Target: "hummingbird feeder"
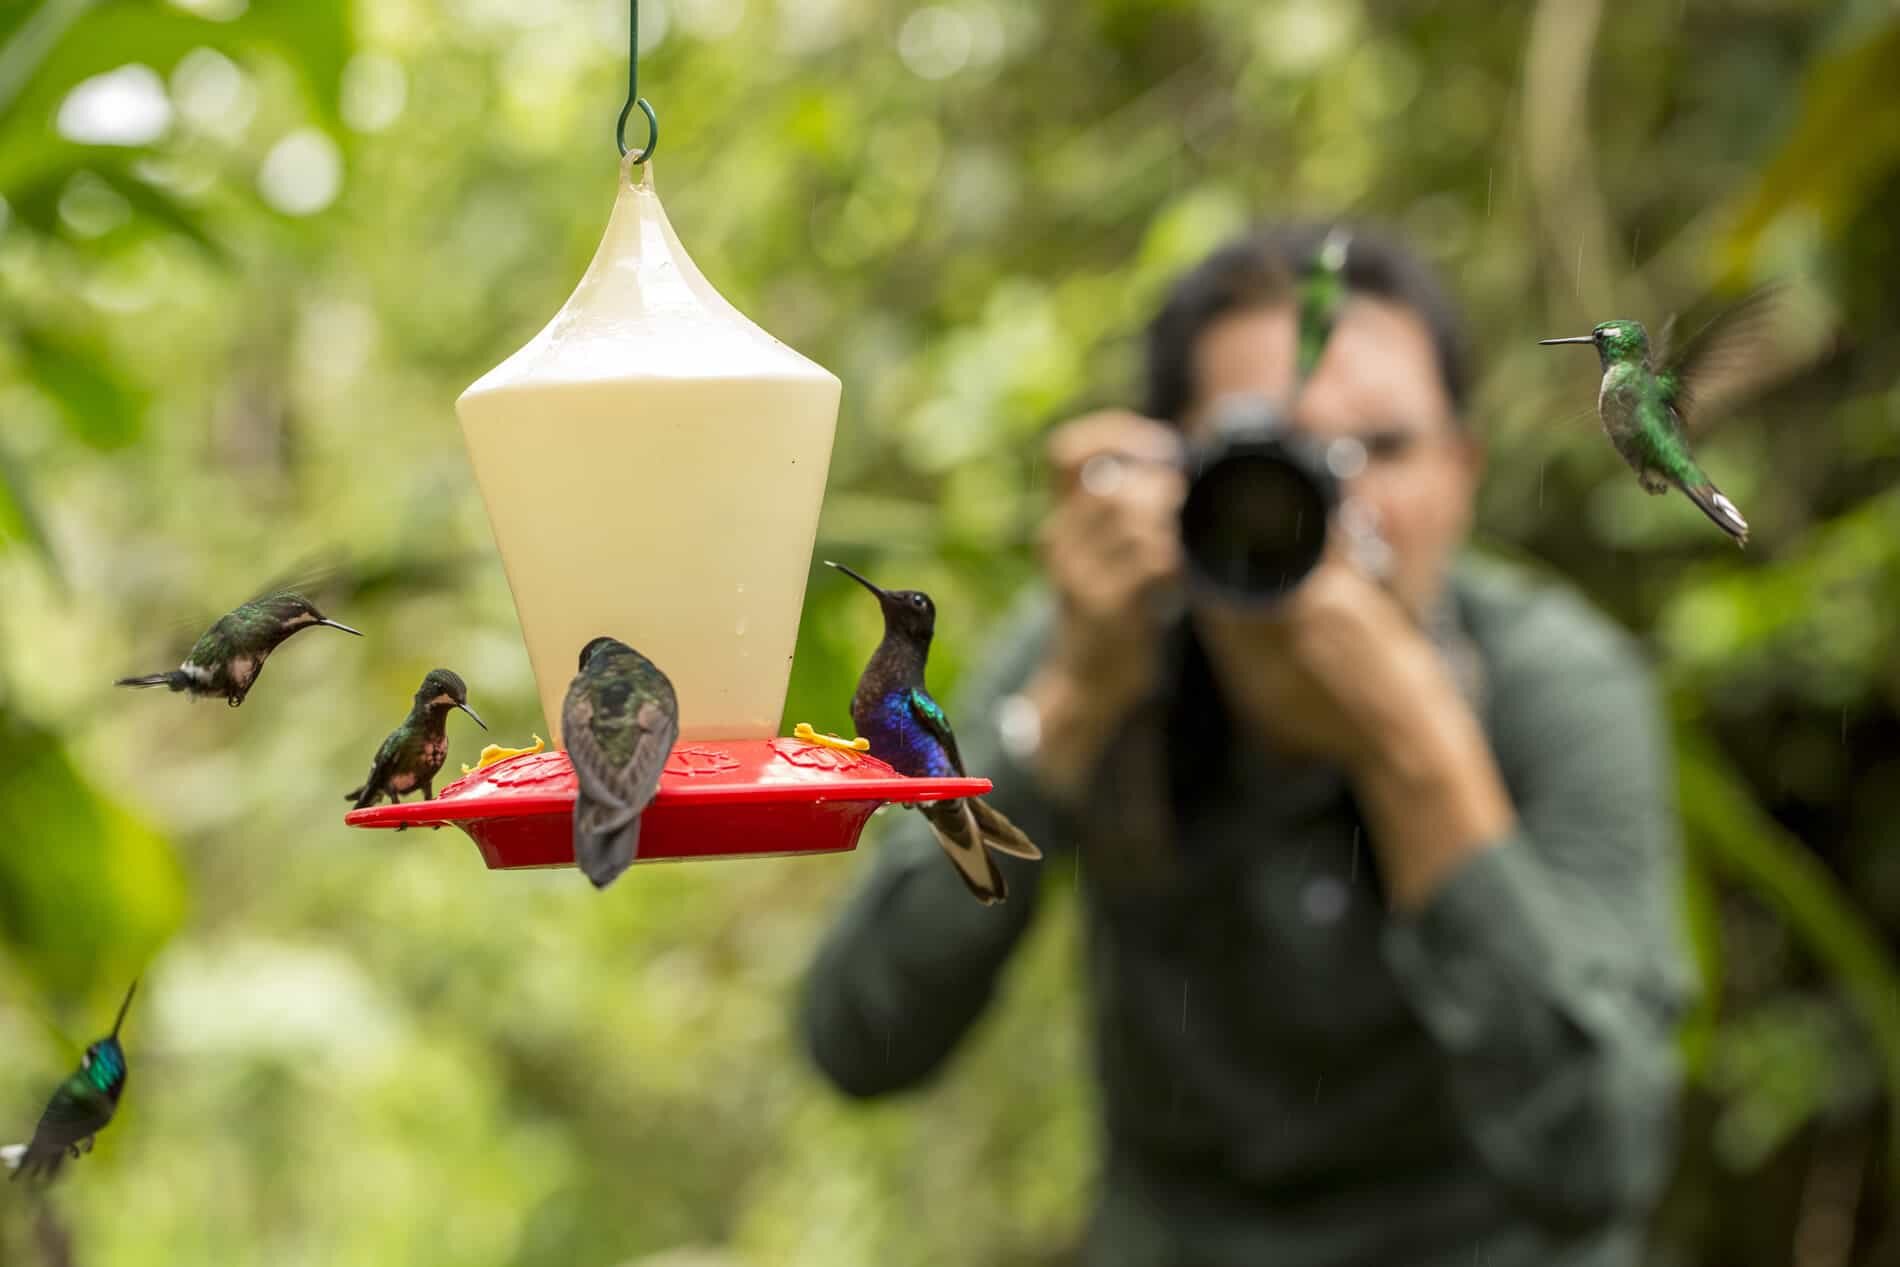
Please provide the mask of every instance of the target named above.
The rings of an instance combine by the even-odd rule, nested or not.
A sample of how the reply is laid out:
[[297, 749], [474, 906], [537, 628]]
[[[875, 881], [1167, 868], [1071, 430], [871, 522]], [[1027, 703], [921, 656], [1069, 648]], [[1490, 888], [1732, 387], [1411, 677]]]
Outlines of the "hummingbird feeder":
[[[651, 160], [658, 138], [657, 117], [637, 91], [637, 4], [631, 3], [629, 93], [615, 130], [622, 158], [617, 196], [601, 244], [571, 296], [540, 334], [468, 388], [456, 403], [463, 437], [511, 589], [553, 745], [548, 751], [495, 750], [432, 800], [354, 809], [344, 822], [364, 829], [457, 825], [475, 840], [490, 869], [573, 865], [572, 814], [577, 785], [559, 735], [562, 703], [584, 644], [605, 633], [636, 647], [668, 673], [679, 697], [681, 733], [642, 821], [638, 862], [853, 850], [862, 826], [877, 806], [981, 795], [988, 779], [904, 777], [854, 744], [799, 728], [791, 738], [778, 733], [837, 416], [840, 380], [747, 320], [704, 278], [675, 235], [654, 189]], [[647, 121], [647, 144], [630, 151], [624, 129], [636, 107]]]

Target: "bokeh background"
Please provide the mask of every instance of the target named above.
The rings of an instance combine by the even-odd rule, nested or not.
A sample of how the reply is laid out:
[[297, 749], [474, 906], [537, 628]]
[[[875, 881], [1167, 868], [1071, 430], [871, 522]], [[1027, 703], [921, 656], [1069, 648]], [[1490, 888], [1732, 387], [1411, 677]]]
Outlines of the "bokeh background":
[[[489, 874], [458, 831], [391, 836], [345, 830], [340, 800], [428, 667], [458, 668], [494, 734], [451, 720], [451, 766], [544, 729], [511, 603], [451, 413], [454, 396], [553, 313], [590, 257], [613, 197], [627, 17], [621, 0], [7, 0], [0, 8], [0, 1136], [19, 1139], [135, 972], [147, 979], [127, 1031], [134, 1076], [119, 1119], [41, 1209], [0, 1184], [0, 1260], [10, 1264], [885, 1265], [1056, 1263], [1078, 1227], [1090, 1183], [1091, 1088], [1080, 1048], [1074, 897], [1063, 877], [998, 1006], [939, 1086], [873, 1109], [842, 1104], [806, 1067], [787, 1024], [806, 954], [877, 842], [839, 858], [641, 868], [599, 898], [572, 872]], [[1475, 419], [1490, 447], [1481, 546], [1572, 578], [1652, 648], [1677, 716], [1691, 924], [1708, 996], [1683, 1035], [1693, 1083], [1680, 1165], [1654, 1233], [1654, 1264], [1829, 1267], [1899, 1262], [1895, 1101], [1900, 1089], [1900, 305], [1900, 15], [1890, 3], [1411, 0], [645, 0], [640, 85], [663, 119], [657, 186], [686, 247], [729, 299], [846, 384], [818, 551], [934, 592], [943, 613], [932, 684], [949, 695], [1034, 563], [1041, 432], [1079, 409], [1133, 400], [1137, 328], [1170, 275], [1255, 217], [1354, 214], [1397, 226], [1440, 264], [1470, 307], [1484, 374]], [[1589, 358], [1534, 346], [1615, 315], [1650, 319], [1772, 275], [1798, 278], [1815, 355], [1706, 442], [1707, 465], [1756, 526], [1740, 553], [1677, 500], [1644, 497], [1596, 431]], [[110, 687], [115, 675], [173, 664], [199, 628], [279, 570], [340, 553], [327, 605], [373, 638], [304, 634], [278, 655], [242, 711]], [[873, 607], [826, 573], [810, 585], [786, 719], [847, 732], [849, 688], [877, 633]]]

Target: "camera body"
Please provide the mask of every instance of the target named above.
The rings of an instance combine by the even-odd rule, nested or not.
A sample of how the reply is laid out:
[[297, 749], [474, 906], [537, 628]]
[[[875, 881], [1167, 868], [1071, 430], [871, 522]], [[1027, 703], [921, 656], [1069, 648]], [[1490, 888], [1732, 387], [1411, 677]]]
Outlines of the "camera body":
[[1190, 447], [1186, 455], [1187, 492], [1180, 510], [1180, 535], [1190, 587], [1226, 605], [1258, 609], [1271, 608], [1295, 590], [1321, 559], [1342, 490], [1331, 446], [1291, 429], [1283, 412], [1264, 396], [1241, 395], [1226, 398], [1218, 404], [1211, 438]]

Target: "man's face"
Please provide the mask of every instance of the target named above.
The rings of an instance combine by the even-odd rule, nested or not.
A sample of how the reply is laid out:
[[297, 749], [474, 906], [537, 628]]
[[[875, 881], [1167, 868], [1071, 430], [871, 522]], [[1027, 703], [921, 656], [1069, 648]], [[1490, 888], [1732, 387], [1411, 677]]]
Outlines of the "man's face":
[[[1392, 587], [1414, 614], [1423, 614], [1440, 594], [1451, 557], [1467, 533], [1481, 461], [1477, 445], [1457, 426], [1439, 374], [1429, 329], [1410, 309], [1378, 298], [1354, 295], [1342, 310], [1320, 362], [1295, 407], [1294, 427], [1318, 439], [1353, 437], [1366, 448], [1366, 469], [1348, 481], [1345, 492], [1372, 507], [1380, 534], [1393, 551]], [[1282, 401], [1295, 378], [1296, 319], [1292, 307], [1283, 305], [1235, 312], [1208, 326], [1195, 348], [1196, 397], [1184, 423], [1191, 439], [1205, 439], [1211, 409], [1222, 396], [1246, 392]]]

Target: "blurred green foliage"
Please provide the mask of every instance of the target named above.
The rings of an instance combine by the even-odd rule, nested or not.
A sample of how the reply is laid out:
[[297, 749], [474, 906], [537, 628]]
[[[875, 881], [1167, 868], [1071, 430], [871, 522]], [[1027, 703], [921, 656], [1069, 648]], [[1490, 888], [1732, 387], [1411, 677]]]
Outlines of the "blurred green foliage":
[[[1092, 1135], [1067, 879], [956, 1075], [915, 1100], [864, 1110], [838, 1103], [804, 1067], [786, 1023], [804, 956], [865, 857], [642, 869], [600, 901], [567, 872], [487, 875], [459, 833], [386, 837], [342, 829], [338, 801], [426, 668], [455, 666], [503, 743], [545, 727], [450, 409], [456, 393], [545, 322], [587, 262], [611, 201], [626, 32], [619, 0], [20, 0], [0, 5], [0, 990], [0, 1134], [18, 1134], [137, 970], [149, 977], [126, 1033], [134, 1074], [123, 1115], [53, 1201], [87, 1267], [201, 1261], [618, 1264], [686, 1246], [675, 1264], [1048, 1262], [1072, 1236], [1088, 1193]], [[1652, 645], [1676, 706], [1696, 948], [1710, 994], [1685, 1036], [1695, 1078], [1678, 1181], [1656, 1224], [1658, 1264], [1871, 1264], [1894, 1252], [1900, 982], [1900, 619], [1900, 238], [1900, 22], [1885, 4], [1752, 0], [1644, 6], [1553, 0], [1515, 11], [1469, 0], [1097, 0], [1045, 7], [986, 0], [645, 0], [641, 83], [666, 129], [655, 178], [688, 249], [730, 300], [846, 382], [820, 547], [934, 592], [945, 615], [933, 681], [953, 689], [1009, 595], [1032, 576], [1042, 430], [1075, 410], [1131, 400], [1139, 324], [1172, 273], [1257, 216], [1356, 213], [1395, 224], [1440, 262], [1471, 309], [1484, 373], [1476, 414], [1492, 459], [1479, 517], [1485, 545], [1566, 574]], [[1809, 369], [1728, 420], [1702, 452], [1757, 528], [1746, 554], [1719, 549], [1678, 503], [1641, 496], [1594, 428], [1588, 369], [1533, 345], [1612, 315], [1656, 321], [1708, 289], [1799, 275], [1821, 352]], [[200, 627], [292, 559], [347, 552], [334, 611], [375, 637], [288, 643], [240, 711], [111, 689], [113, 676], [172, 663]], [[877, 616], [822, 576], [811, 583], [786, 718], [838, 731]], [[0, 1260], [21, 1261], [51, 1233], [0, 1187]], [[450, 762], [470, 761], [482, 741], [456, 729]]]

